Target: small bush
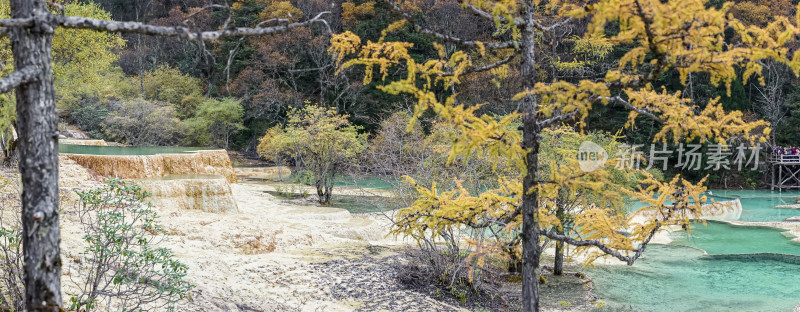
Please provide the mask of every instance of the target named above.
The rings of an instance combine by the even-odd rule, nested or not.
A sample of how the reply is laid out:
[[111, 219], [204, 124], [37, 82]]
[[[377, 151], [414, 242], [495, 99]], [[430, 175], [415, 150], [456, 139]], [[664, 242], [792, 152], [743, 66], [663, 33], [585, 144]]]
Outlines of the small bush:
[[150, 203], [144, 202], [149, 195], [136, 185], [130, 184], [118, 179], [109, 179], [106, 185], [96, 189], [77, 192], [80, 198], [77, 211], [82, 226], [85, 233], [84, 239], [88, 244], [78, 265], [79, 274], [74, 274], [81, 280], [73, 281], [82, 293], [70, 297], [70, 310], [83, 311], [90, 311], [102, 304], [114, 306], [118, 311], [149, 310], [172, 310], [179, 300], [188, 299], [193, 285], [184, 280], [188, 267], [173, 258], [170, 249], [156, 247], [163, 237], [165, 232], [157, 222], [157, 215]]
[[23, 311], [24, 303], [23, 266], [23, 261], [21, 229], [15, 226], [5, 227], [0, 221], [0, 311]]
[[143, 83], [145, 98], [151, 101], [165, 102], [171, 104], [180, 119], [184, 119], [192, 117], [198, 105], [205, 100], [203, 95], [202, 82], [201, 80], [183, 73], [176, 68], [165, 66], [161, 66], [152, 71], [145, 74], [143, 78]]
[[294, 173], [290, 176], [291, 182], [310, 186], [315, 184], [314, 183], [315, 179], [314, 177], [314, 173], [308, 170], [299, 170]]
[[[19, 186], [14, 183], [12, 179], [0, 175], [0, 200], [4, 205], [0, 210], [0, 311], [23, 311], [24, 305], [23, 262], [22, 241], [22, 230], [16, 213], [17, 209], [12, 209], [20, 206], [19, 199]], [[4, 208], [10, 207], [16, 218], [11, 218], [11, 224], [7, 223], [8, 219], [4, 220]]]
[[103, 128], [107, 138], [113, 141], [133, 145], [147, 145], [164, 146], [177, 145], [183, 142], [187, 127], [183, 122], [176, 117], [176, 113], [173, 107], [167, 103], [150, 101], [138, 99], [123, 101], [117, 101], [109, 103], [109, 113], [103, 123]]
[[188, 140], [192, 145], [205, 146], [209, 144], [227, 149], [229, 148], [232, 135], [237, 132], [244, 129], [243, 122], [244, 111], [240, 101], [229, 98], [225, 98], [220, 101], [215, 99], [207, 99], [198, 106], [194, 117], [190, 118], [185, 121], [189, 130]]
[[286, 185], [275, 185], [275, 191], [278, 196], [287, 199], [303, 198], [307, 198], [310, 194], [307, 190], [302, 189], [295, 184], [290, 184]]
[[103, 124], [109, 113], [107, 105], [101, 103], [99, 99], [93, 97], [81, 96], [81, 105], [70, 112], [68, 121], [89, 134], [93, 138], [105, 138], [105, 134], [103, 132]]

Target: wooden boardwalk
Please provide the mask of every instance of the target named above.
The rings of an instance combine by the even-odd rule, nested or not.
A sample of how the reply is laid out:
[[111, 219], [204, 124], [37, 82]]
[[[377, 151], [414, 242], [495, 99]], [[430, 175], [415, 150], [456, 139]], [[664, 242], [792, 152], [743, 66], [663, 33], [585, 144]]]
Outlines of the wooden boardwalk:
[[768, 159], [771, 169], [771, 190], [796, 189], [800, 189], [800, 155], [773, 155]]

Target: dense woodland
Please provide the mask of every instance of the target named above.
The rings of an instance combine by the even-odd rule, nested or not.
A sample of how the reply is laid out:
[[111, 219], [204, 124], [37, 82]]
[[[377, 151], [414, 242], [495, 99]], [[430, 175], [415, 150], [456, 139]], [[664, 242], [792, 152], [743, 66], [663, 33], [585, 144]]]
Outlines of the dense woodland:
[[[80, 35], [88, 50], [74, 48], [76, 31], [65, 31], [55, 39], [57, 103], [62, 122], [74, 125], [94, 137], [134, 145], [172, 145], [225, 147], [255, 157], [258, 141], [271, 126], [286, 123], [289, 110], [311, 103], [335, 109], [373, 137], [381, 122], [397, 111], [412, 111], [413, 99], [381, 92], [374, 87], [387, 81], [363, 84], [360, 75], [350, 70], [339, 72], [328, 52], [331, 34], [350, 30], [364, 40], [376, 41], [387, 26], [403, 17], [382, 1], [340, 2], [306, 1], [236, 1], [232, 11], [208, 9], [200, 10], [208, 1], [101, 1], [67, 3], [65, 14], [80, 14], [168, 26], [184, 26], [211, 29], [223, 26], [267, 26], [307, 19], [325, 11], [330, 30], [321, 24], [264, 37], [227, 38], [219, 42], [180, 41], [137, 34], [109, 35], [96, 33]], [[800, 87], [787, 66], [768, 62], [764, 86], [755, 78], [743, 84], [741, 76], [731, 83], [729, 94], [724, 85], [714, 86], [703, 73], [690, 76], [686, 85], [682, 84], [676, 69], [662, 74], [657, 83], [699, 104], [718, 97], [725, 108], [745, 111], [747, 120], [764, 119], [772, 124], [774, 144], [786, 146], [800, 145]], [[583, 19], [542, 34], [537, 47], [537, 80], [561, 79], [568, 81], [602, 78], [631, 47], [583, 41], [588, 20]], [[512, 98], [520, 83], [519, 68], [504, 66], [468, 76], [461, 84], [440, 92], [441, 96], [456, 94], [458, 102], [465, 105], [488, 104], [480, 110], [502, 116], [517, 108]], [[430, 1], [418, 4], [427, 21], [439, 21], [426, 26], [457, 38], [493, 38], [493, 23], [476, 19], [472, 23], [451, 27], [447, 23], [472, 16], [456, 1]], [[796, 7], [788, 0], [738, 1], [731, 11], [748, 24], [765, 25], [776, 15], [793, 16]], [[416, 30], [410, 23], [388, 34], [386, 39], [414, 43], [410, 52], [420, 61], [437, 57], [436, 39]], [[628, 110], [613, 104], [592, 110], [587, 123], [591, 128], [615, 133], [627, 120]], [[711, 173], [711, 183], [723, 186], [759, 187], [764, 176], [755, 172], [692, 172], [696, 179]], [[629, 144], [645, 144], [645, 154], [656, 132], [651, 122], [644, 122], [621, 133]], [[484, 64], [490, 64], [504, 59], [514, 49], [508, 48], [475, 59]], [[452, 53], [460, 48], [458, 44], [444, 43], [444, 53]], [[405, 73], [395, 71], [388, 80], [401, 79]]]

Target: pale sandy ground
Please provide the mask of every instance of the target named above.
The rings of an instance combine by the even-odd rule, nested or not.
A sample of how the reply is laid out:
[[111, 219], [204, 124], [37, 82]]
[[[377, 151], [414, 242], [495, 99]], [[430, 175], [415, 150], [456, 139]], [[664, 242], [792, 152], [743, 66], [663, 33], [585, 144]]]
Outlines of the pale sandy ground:
[[[189, 266], [187, 280], [195, 285], [191, 302], [182, 302], [177, 311], [469, 311], [476, 307], [461, 307], [433, 298], [430, 293], [406, 288], [397, 282], [396, 264], [408, 260], [399, 250], [414, 243], [387, 235], [391, 222], [382, 214], [354, 215], [342, 209], [315, 206], [309, 202], [280, 200], [267, 193], [275, 188], [264, 184], [239, 183], [231, 185], [233, 196], [238, 203], [239, 213], [220, 214], [158, 206], [160, 221], [169, 234], [162, 246], [172, 249], [177, 259]], [[100, 185], [102, 180], [74, 162], [62, 156], [60, 170], [61, 194], [65, 199], [62, 205], [62, 240], [61, 247], [64, 266], [63, 289], [67, 300], [75, 288], [71, 281], [78, 273], [72, 267], [84, 248], [83, 233], [74, 214], [74, 191]], [[543, 311], [578, 311], [580, 307], [551, 307]], [[20, 212], [1, 209], [5, 219]], [[355, 190], [343, 188], [340, 193], [353, 194]], [[13, 169], [4, 174], [13, 177]]]
[[[163, 246], [171, 249], [179, 260], [189, 266], [188, 280], [196, 286], [192, 301], [180, 305], [179, 311], [458, 311], [462, 309], [432, 299], [424, 294], [404, 289], [395, 283], [391, 263], [402, 260], [393, 249], [407, 243], [386, 236], [390, 222], [382, 215], [353, 215], [342, 209], [297, 205], [281, 201], [266, 193], [264, 185], [244, 184], [232, 184], [231, 188], [239, 206], [239, 213], [216, 214], [193, 210], [158, 208], [162, 224], [170, 234]], [[62, 230], [62, 249], [65, 262], [70, 263], [82, 249], [81, 231], [69, 215], [65, 213]]]
[[[466, 310], [432, 298], [426, 294], [407, 289], [396, 282], [395, 263], [406, 260], [397, 251], [410, 243], [387, 235], [390, 223], [383, 214], [353, 215], [343, 209], [319, 207], [307, 203], [282, 201], [264, 192], [273, 188], [265, 185], [240, 183], [230, 185], [239, 207], [239, 213], [220, 214], [166, 207], [157, 207], [162, 225], [169, 233], [162, 245], [172, 250], [176, 258], [189, 267], [187, 280], [195, 285], [191, 302], [182, 302], [177, 311], [462, 311]], [[84, 249], [83, 233], [74, 212], [74, 191], [101, 185], [102, 179], [94, 176], [71, 160], [62, 157], [60, 166], [61, 194], [64, 199], [61, 206], [62, 241], [61, 246], [64, 268], [63, 287], [66, 300], [73, 289], [74, 261]], [[18, 218], [18, 195], [13, 194], [13, 186], [7, 186], [2, 193], [8, 193], [6, 204], [0, 206], [0, 218], [11, 220]], [[12, 168], [2, 174], [13, 180], [17, 178]]]

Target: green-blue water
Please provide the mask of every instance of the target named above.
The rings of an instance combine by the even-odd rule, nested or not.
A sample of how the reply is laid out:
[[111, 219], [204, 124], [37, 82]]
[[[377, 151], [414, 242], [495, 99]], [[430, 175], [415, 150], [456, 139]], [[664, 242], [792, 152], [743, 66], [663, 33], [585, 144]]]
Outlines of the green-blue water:
[[59, 152], [62, 153], [81, 154], [98, 155], [149, 155], [175, 153], [181, 153], [190, 152], [207, 149], [208, 148], [188, 147], [161, 147], [139, 146], [119, 147], [121, 146], [97, 146], [77, 145], [59, 144]]
[[743, 190], [739, 191], [721, 190], [714, 190], [710, 197], [718, 201], [739, 198], [744, 209], [739, 220], [751, 222], [764, 221], [782, 221], [786, 218], [796, 216], [800, 216], [800, 209], [785, 209], [774, 208], [778, 205], [788, 205], [797, 203], [797, 197], [800, 196], [800, 192], [795, 191], [787, 192], [783, 192], [759, 190]]
[[[733, 254], [756, 253], [782, 253], [800, 256], [800, 244], [793, 242], [784, 235], [782, 230], [769, 227], [760, 227], [738, 226], [725, 223], [709, 221], [706, 225], [699, 223], [693, 225], [691, 234], [684, 232], [673, 233], [673, 240], [672, 245], [679, 246], [688, 246], [704, 250], [709, 254]], [[800, 292], [798, 298], [800, 302]]]
[[[737, 226], [716, 222], [708, 222], [707, 226], [698, 223], [693, 226], [691, 235], [685, 232], [672, 233], [673, 242], [669, 245], [650, 245], [641, 259], [632, 266], [600, 266], [587, 270], [595, 283], [595, 294], [609, 305], [602, 310], [614, 311], [622, 308], [647, 311], [791, 311], [800, 301], [800, 258], [793, 256], [759, 255], [759, 253], [775, 253], [800, 256], [800, 244], [794, 243], [779, 230], [774, 228]], [[775, 205], [796, 203], [797, 192], [743, 191], [712, 191], [716, 200], [739, 198], [743, 206], [742, 221], [779, 221], [790, 216], [800, 215], [800, 210], [774, 208]], [[749, 254], [744, 256], [706, 256], [703, 251], [710, 255]], [[719, 259], [722, 257], [732, 257], [735, 259]]]
[[609, 302], [607, 311], [615, 311], [621, 306], [632, 305], [635, 309], [643, 311], [765, 311], [791, 311], [800, 300], [800, 283], [798, 276], [800, 265], [790, 264], [784, 262], [763, 260], [758, 261], [706, 260], [700, 250], [685, 247], [656, 245], [651, 245], [642, 257], [631, 267], [613, 266], [600, 266], [588, 271], [595, 284], [595, 293], [602, 301]]
[[376, 189], [389, 190], [393, 188], [393, 185], [381, 178], [368, 176], [364, 177], [343, 177], [337, 178], [335, 182], [335, 186], [354, 186], [364, 188], [371, 188]]

